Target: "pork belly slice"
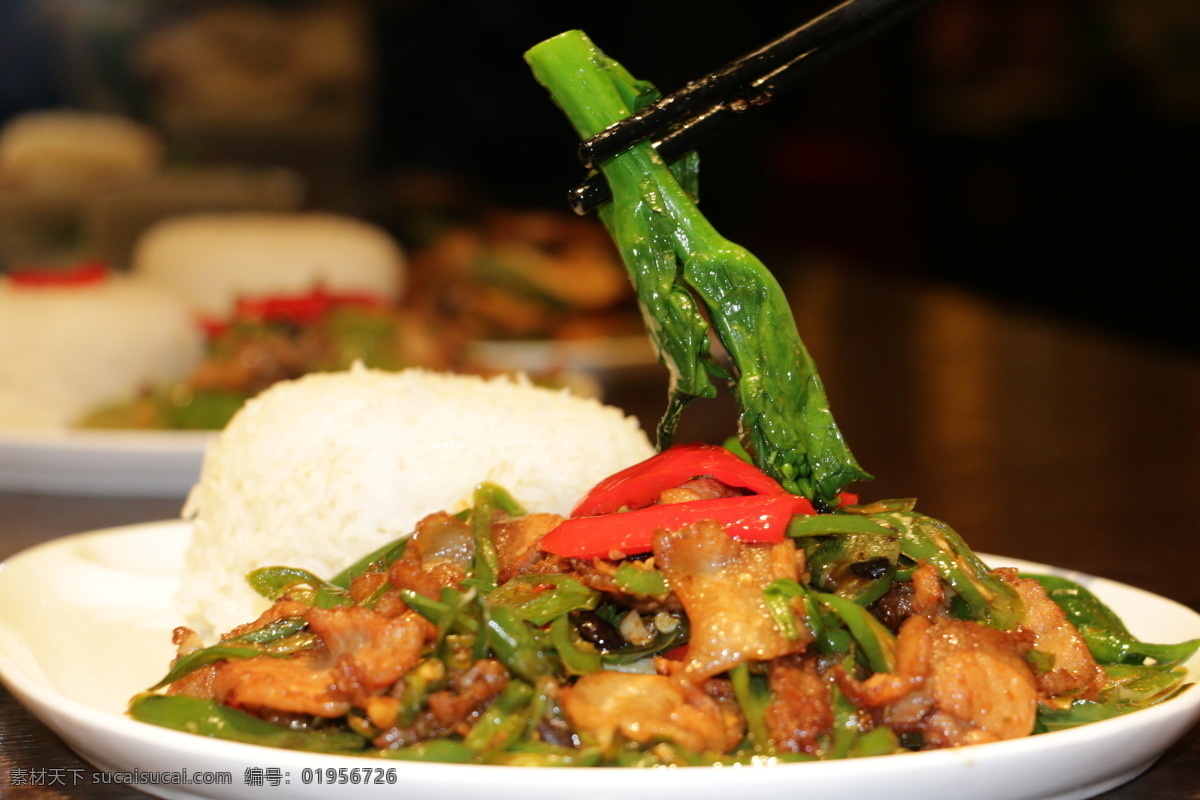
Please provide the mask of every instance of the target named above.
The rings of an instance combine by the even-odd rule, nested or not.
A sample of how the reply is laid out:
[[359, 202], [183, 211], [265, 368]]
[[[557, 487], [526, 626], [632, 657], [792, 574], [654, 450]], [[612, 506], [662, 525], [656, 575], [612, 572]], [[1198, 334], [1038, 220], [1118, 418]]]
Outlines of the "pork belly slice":
[[896, 670], [891, 673], [878, 673], [859, 683], [842, 673], [838, 683], [856, 706], [875, 709], [881, 721], [898, 732], [921, 734], [926, 748], [942, 748], [1030, 736], [1037, 718], [1038, 692], [1033, 668], [1026, 659], [1033, 637], [1026, 630], [1000, 631], [975, 622], [941, 618], [933, 621], [915, 614], [905, 621], [896, 642]]
[[697, 683], [747, 661], [766, 661], [792, 653], [803, 652], [812, 636], [800, 616], [799, 605], [794, 606], [800, 637], [789, 640], [769, 614], [763, 595], [764, 588], [778, 578], [798, 579], [797, 553], [790, 538], [776, 544], [753, 544], [734, 540], [715, 522], [703, 521], [672, 531], [659, 531], [654, 538], [654, 557], [686, 611], [691, 629], [687, 660], [680, 677]]
[[701, 687], [663, 675], [602, 671], [584, 675], [572, 686], [562, 689], [560, 696], [564, 711], [577, 731], [592, 735], [602, 747], [609, 747], [618, 733], [628, 739], [641, 744], [669, 741], [696, 752], [728, 752], [739, 744], [744, 734], [744, 721], [735, 701], [728, 697], [709, 694]]

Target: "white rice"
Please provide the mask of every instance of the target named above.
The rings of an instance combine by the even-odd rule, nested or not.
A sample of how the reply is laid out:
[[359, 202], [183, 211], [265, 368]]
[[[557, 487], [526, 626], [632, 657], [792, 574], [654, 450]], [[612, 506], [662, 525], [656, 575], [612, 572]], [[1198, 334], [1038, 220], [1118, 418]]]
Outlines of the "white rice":
[[145, 231], [135, 244], [132, 271], [177, 292], [201, 314], [214, 319], [227, 319], [239, 297], [305, 293], [319, 286], [333, 292], [368, 293], [392, 302], [400, 298], [404, 281], [405, 257], [399, 244], [385, 230], [365, 221], [333, 213], [237, 212], [189, 214], [165, 219]]
[[102, 283], [59, 287], [21, 287], [0, 276], [0, 425], [23, 427], [66, 427], [99, 406], [132, 398], [141, 388], [179, 379], [203, 356], [203, 335], [190, 312], [179, 300], [163, 290], [124, 276], [111, 276]]
[[482, 378], [414, 370], [383, 372], [358, 367], [348, 372], [317, 374], [276, 385], [244, 405], [207, 453], [200, 478], [183, 511], [194, 523], [178, 605], [190, 624], [208, 638], [254, 618], [267, 604], [247, 587], [243, 575], [259, 566], [282, 565], [303, 567], [327, 579], [372, 550], [410, 531], [429, 512], [467, 508], [476, 484], [487, 481], [502, 485], [529, 511], [565, 513], [597, 480], [653, 454], [651, 445], [635, 419], [617, 409], [561, 391], [538, 388], [521, 379]]

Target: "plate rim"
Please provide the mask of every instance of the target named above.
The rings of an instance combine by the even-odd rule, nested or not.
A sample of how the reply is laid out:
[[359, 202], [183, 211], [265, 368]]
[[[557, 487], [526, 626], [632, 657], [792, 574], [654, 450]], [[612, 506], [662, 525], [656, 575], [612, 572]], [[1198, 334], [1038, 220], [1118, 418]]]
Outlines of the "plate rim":
[[[615, 791], [634, 785], [653, 787], [680, 782], [679, 774], [712, 776], [719, 786], [734, 785], [745, 788], [788, 780], [793, 774], [848, 775], [887, 763], [887, 771], [902, 773], [938, 768], [969, 769], [1046, 749], [1044, 743], [1087, 749], [1120, 727], [1144, 734], [1173, 724], [1166, 743], [1144, 753], [1145, 758], [1106, 773], [1096, 792], [1124, 782], [1147, 770], [1165, 749], [1185, 734], [1200, 718], [1200, 654], [1187, 663], [1192, 684], [1169, 701], [1119, 717], [1061, 731], [982, 745], [855, 759], [734, 767], [695, 767], [682, 770], [605, 768], [581, 774], [601, 773], [600, 785]], [[87, 761], [107, 771], [124, 765], [102, 764], [87, 747], [63, 734], [62, 719], [103, 730], [140, 746], [152, 746], [183, 758], [240, 762], [256, 757], [294, 765], [301, 758], [320, 768], [368, 765], [395, 767], [415, 778], [435, 779], [449, 769], [480, 785], [518, 785], [535, 774], [544, 784], [550, 776], [560, 784], [562, 774], [580, 776], [579, 770], [548, 770], [544, 768], [377, 760], [363, 757], [301, 752], [207, 738], [148, 725], [86, 704], [57, 692], [50, 682], [27, 674], [0, 648], [0, 679], [19, 702]], [[187, 536], [191, 526], [185, 519], [170, 519], [97, 529], [46, 541], [25, 549], [0, 562], [0, 581], [25, 561], [83, 544], [111, 542], [118, 537], [156, 533], [165, 536]], [[1129, 591], [1141, 598], [1171, 605], [1178, 612], [1191, 616], [1200, 627], [1200, 613], [1170, 598], [1099, 576], [1024, 560], [980, 552], [979, 556], [989, 565], [1039, 569]], [[160, 796], [234, 797], [238, 794], [166, 794]], [[1089, 795], [1065, 793], [1048, 797], [1083, 797]], [[736, 778], [714, 777], [736, 773]]]

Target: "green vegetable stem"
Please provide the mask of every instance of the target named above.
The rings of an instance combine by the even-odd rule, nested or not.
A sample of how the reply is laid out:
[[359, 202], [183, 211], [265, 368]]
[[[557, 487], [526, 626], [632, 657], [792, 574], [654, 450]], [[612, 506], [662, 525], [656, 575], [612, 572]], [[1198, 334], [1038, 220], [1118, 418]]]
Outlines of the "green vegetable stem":
[[[659, 448], [669, 445], [681, 410], [694, 398], [716, 396], [711, 376], [727, 377], [711, 356], [706, 311], [733, 364], [732, 388], [740, 410], [740, 438], [758, 465], [786, 487], [824, 508], [836, 508], [839, 489], [853, 481], [870, 477], [857, 464], [833, 419], [816, 367], [799, 337], [787, 298], [775, 279], [755, 256], [721, 236], [699, 211], [694, 198], [681, 183], [694, 183], [696, 158], [684, 159], [674, 173], [645, 141], [604, 162], [600, 167], [612, 190], [612, 201], [601, 209], [601, 217], [620, 250], [635, 289], [651, 342], [671, 376], [668, 406], [659, 427]], [[524, 56], [538, 81], [545, 86], [581, 137], [587, 138], [648, 104], [660, 96], [651, 84], [634, 79], [622, 66], [604, 54], [581, 31], [569, 31], [532, 47]]]

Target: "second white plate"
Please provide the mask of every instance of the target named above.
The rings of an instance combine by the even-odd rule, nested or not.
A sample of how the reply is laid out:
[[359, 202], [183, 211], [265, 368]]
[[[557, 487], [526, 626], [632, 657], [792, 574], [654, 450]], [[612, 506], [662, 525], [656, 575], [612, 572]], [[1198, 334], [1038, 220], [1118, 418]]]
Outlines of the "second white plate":
[[216, 436], [216, 432], [52, 429], [22, 429], [2, 428], [0, 432], [0, 489], [58, 494], [109, 496], [184, 497], [198, 479], [206, 446]]

